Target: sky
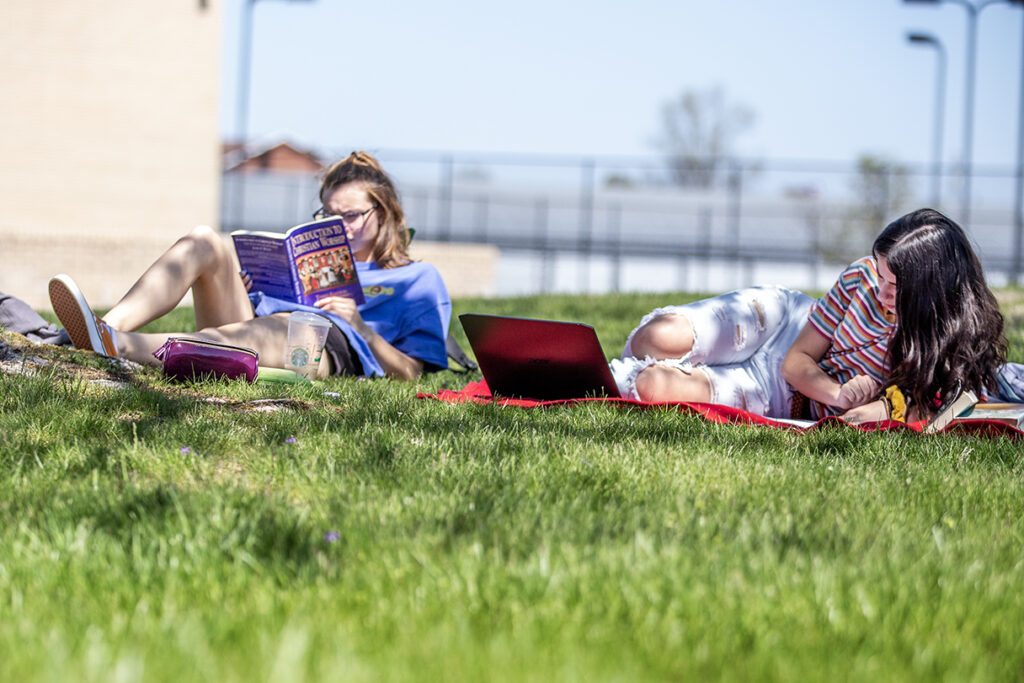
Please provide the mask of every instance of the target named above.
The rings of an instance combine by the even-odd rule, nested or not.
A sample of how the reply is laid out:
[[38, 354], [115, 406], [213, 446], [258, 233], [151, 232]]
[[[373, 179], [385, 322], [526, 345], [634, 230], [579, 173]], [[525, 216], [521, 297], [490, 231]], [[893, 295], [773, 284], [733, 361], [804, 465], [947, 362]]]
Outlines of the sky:
[[[962, 159], [967, 11], [953, 2], [931, 5], [885, 0], [636, 0], [628, 1], [523, 0], [513, 3], [450, 1], [263, 0], [254, 4], [248, 129], [253, 140], [284, 139], [313, 148], [574, 155], [607, 157], [656, 155], [662, 103], [684, 91], [721, 87], [730, 101], [753, 110], [755, 123], [734, 142], [739, 156], [767, 159], [847, 161], [867, 152], [911, 164], [931, 163], [938, 53], [932, 49], [907, 43], [907, 31], [926, 31], [942, 41], [948, 56], [943, 156], [947, 164]], [[973, 164], [1009, 168], [1016, 164], [1024, 21], [1024, 8], [995, 2], [979, 13]], [[238, 109], [239, 31], [243, 0], [225, 0], [220, 128], [226, 138], [236, 137]]]

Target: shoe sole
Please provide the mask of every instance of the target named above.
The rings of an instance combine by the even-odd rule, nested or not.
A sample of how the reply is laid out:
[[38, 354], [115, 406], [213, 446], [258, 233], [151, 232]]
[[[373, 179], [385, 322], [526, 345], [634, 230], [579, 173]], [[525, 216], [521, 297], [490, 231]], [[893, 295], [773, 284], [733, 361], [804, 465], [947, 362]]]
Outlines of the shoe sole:
[[93, 330], [84, 311], [92, 312], [87, 303], [74, 285], [65, 280], [66, 276], [58, 275], [49, 282], [49, 296], [54, 312], [67, 332], [72, 343], [78, 349], [91, 350], [103, 354], [103, 344], [99, 337], [98, 330]]

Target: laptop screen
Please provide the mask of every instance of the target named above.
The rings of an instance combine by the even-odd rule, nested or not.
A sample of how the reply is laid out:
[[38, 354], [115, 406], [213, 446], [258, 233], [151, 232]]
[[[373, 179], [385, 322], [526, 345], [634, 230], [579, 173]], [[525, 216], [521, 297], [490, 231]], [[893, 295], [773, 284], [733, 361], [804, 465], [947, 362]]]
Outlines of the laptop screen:
[[598, 396], [618, 397], [618, 392], [594, 328], [586, 324], [478, 314], [463, 314], [459, 317], [487, 384], [495, 395], [543, 400], [552, 400]]

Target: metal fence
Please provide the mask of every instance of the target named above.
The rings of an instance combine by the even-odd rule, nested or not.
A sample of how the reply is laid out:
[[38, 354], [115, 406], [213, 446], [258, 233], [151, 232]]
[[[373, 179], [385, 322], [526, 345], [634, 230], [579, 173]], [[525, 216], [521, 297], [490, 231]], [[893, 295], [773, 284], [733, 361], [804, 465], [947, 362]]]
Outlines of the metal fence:
[[[377, 156], [396, 181], [417, 239], [491, 244], [501, 248], [504, 285], [499, 282], [498, 293], [569, 291], [616, 291], [625, 289], [714, 291], [768, 281], [797, 287], [826, 288], [844, 263], [866, 252], [884, 222], [916, 207], [931, 205], [934, 167], [902, 165], [902, 171], [868, 179], [853, 163], [765, 161], [730, 161], [718, 184], [708, 188], [686, 188], [671, 184], [671, 169], [659, 158], [583, 158], [469, 154], [379, 152]], [[222, 228], [280, 230], [308, 220], [317, 205], [317, 177], [277, 173], [226, 174], [223, 179]], [[994, 285], [1005, 283], [1021, 265], [1013, 211], [1015, 176], [1011, 169], [976, 168], [973, 175], [974, 199], [969, 230]], [[951, 201], [938, 207], [957, 219], [960, 176], [952, 168], [941, 173], [943, 196]]]

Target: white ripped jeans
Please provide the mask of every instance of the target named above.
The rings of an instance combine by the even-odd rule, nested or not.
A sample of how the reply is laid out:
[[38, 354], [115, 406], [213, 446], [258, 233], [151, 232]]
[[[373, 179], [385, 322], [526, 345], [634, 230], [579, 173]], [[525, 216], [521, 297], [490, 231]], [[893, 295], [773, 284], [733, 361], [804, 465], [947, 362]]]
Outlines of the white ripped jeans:
[[[636, 377], [644, 369], [655, 364], [678, 368], [689, 375], [696, 366], [708, 377], [712, 402], [737, 407], [763, 416], [790, 417], [793, 389], [781, 378], [781, 366], [784, 356], [806, 322], [813, 298], [800, 292], [777, 286], [761, 286], [738, 290], [689, 304], [659, 308], [646, 315], [629, 336], [620, 359], [611, 361], [611, 370], [622, 396], [639, 399], [636, 389]], [[632, 356], [631, 343], [636, 330], [654, 319], [665, 314], [683, 315], [692, 324], [694, 339], [692, 350], [681, 358], [659, 360], [649, 357], [639, 359]]]

